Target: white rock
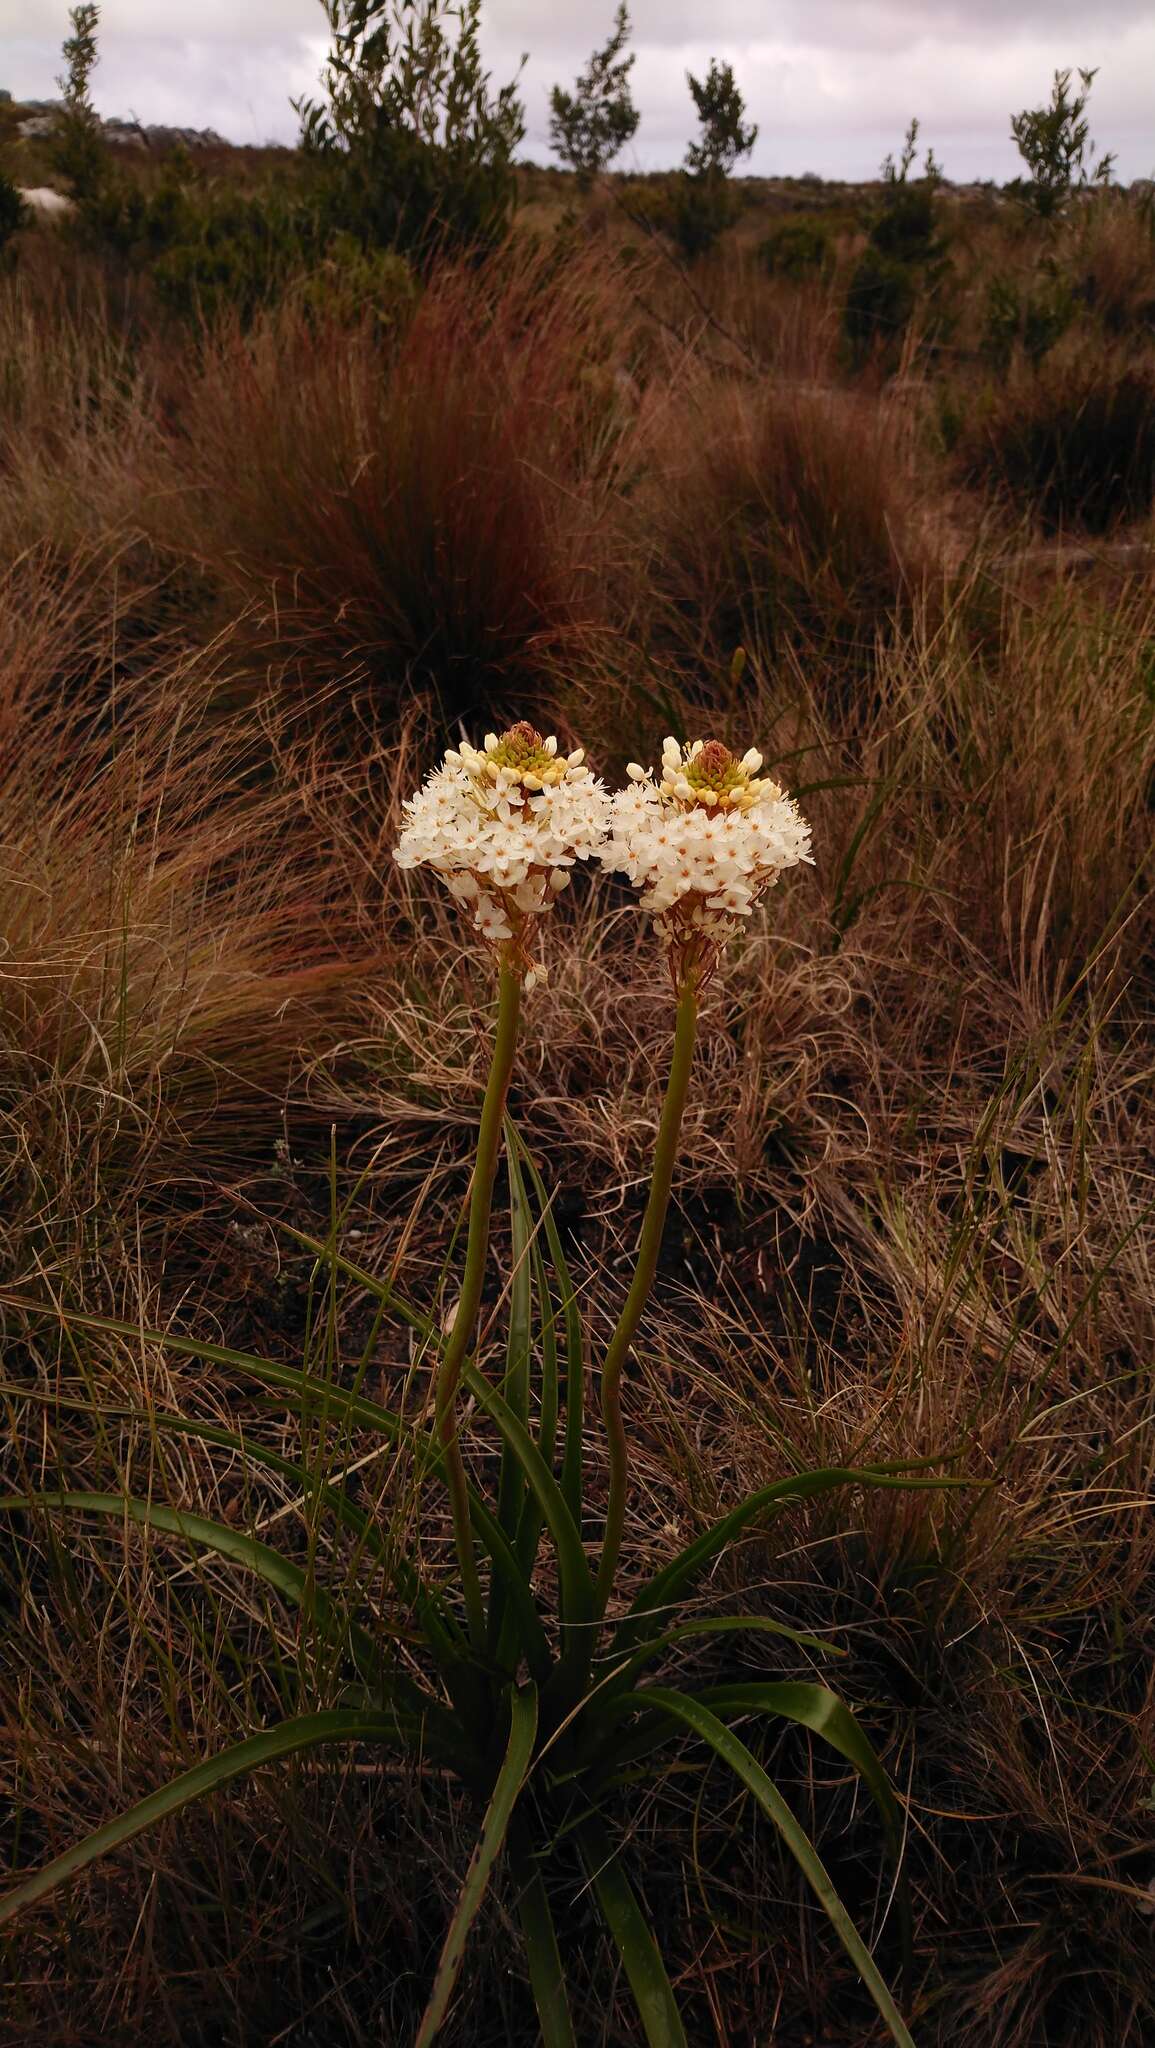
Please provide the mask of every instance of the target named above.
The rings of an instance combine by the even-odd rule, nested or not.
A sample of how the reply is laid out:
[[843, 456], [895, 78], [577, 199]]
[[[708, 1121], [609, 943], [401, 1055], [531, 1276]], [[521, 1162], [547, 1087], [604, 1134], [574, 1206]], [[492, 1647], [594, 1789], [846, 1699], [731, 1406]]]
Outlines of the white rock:
[[49, 187], [21, 188], [20, 195], [26, 205], [37, 219], [49, 222], [59, 222], [75, 214], [76, 208], [73, 200]]

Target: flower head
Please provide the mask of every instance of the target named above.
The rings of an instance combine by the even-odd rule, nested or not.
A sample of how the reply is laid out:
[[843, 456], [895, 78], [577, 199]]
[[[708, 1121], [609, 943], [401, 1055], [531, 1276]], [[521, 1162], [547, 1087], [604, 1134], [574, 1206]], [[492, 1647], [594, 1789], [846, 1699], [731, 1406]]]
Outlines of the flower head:
[[793, 802], [772, 779], [758, 777], [763, 757], [753, 748], [738, 759], [721, 742], [697, 740], [685, 747], [669, 737], [664, 743], [659, 777], [634, 762], [627, 768], [631, 783], [613, 799], [610, 839], [600, 856], [607, 869], [624, 872], [640, 891], [640, 905], [654, 916], [655, 927], [667, 946], [675, 987], [701, 986], [714, 970], [722, 948], [785, 869], [810, 859], [810, 829]]
[[525, 972], [527, 987], [543, 978], [544, 970], [533, 962], [533, 925], [566, 886], [574, 863], [598, 852], [609, 825], [610, 798], [602, 783], [590, 774], [581, 749], [563, 755], [554, 736], [546, 738], [523, 721], [499, 736], [491, 733], [480, 750], [465, 742], [446, 753], [442, 764], [404, 806], [405, 823], [393, 857], [402, 868], [428, 865], [441, 875], [452, 895], [470, 914], [475, 928], [495, 947], [510, 947]]

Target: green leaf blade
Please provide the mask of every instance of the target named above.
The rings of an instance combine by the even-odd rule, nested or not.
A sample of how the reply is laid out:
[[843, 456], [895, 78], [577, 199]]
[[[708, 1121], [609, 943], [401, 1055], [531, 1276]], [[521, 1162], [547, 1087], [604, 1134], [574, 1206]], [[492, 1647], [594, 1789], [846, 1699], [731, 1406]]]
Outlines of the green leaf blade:
[[48, 1492], [0, 1497], [0, 1513], [49, 1510], [90, 1514], [171, 1534], [247, 1567], [317, 1622], [328, 1635], [345, 1635], [371, 1666], [377, 1659], [368, 1635], [342, 1616], [323, 1590], [310, 1582], [307, 1572], [272, 1547], [247, 1534], [194, 1513], [124, 1494], [75, 1491]]
[[542, 2048], [577, 2048], [554, 1919], [545, 1886], [529, 1842], [514, 1816], [509, 1839], [512, 1873], [518, 1894], [517, 1908], [531, 1984], [542, 2037]]
[[598, 1815], [590, 1815], [576, 1830], [579, 1849], [603, 1917], [618, 1949], [636, 2003], [649, 2048], [687, 2048], [686, 2035], [669, 1977], [651, 1930]]
[[660, 1710], [702, 1738], [750, 1791], [763, 1812], [772, 1821], [806, 1877], [887, 2026], [897, 2048], [916, 2048], [890, 1991], [836, 1891], [814, 1845], [751, 1750], [699, 1698], [657, 1686], [635, 1696], [639, 1706]]
[[761, 1515], [779, 1513], [796, 1504], [847, 1487], [874, 1489], [947, 1489], [972, 1483], [962, 1479], [904, 1474], [900, 1468], [820, 1468], [774, 1482], [748, 1496], [686, 1546], [637, 1595], [628, 1613], [619, 1624], [615, 1638], [615, 1650], [627, 1651], [646, 1639], [662, 1622], [664, 1612], [677, 1604], [700, 1571]]
[[565, 1398], [566, 1420], [562, 1459], [561, 1488], [575, 1526], [581, 1533], [584, 1497], [583, 1451], [585, 1374], [586, 1365], [584, 1332], [575, 1287], [565, 1258], [551, 1202], [535, 1164], [519, 1133], [513, 1132], [520, 1157], [534, 1189], [550, 1259], [558, 1284], [565, 1337], [566, 1387]]
[[[502, 1391], [511, 1411], [528, 1433], [530, 1421], [532, 1326], [532, 1221], [508, 1117], [504, 1123], [505, 1149], [510, 1198], [511, 1266], [506, 1354]], [[498, 1482], [496, 1520], [507, 1542], [520, 1559], [520, 1528], [526, 1496], [526, 1482], [522, 1467], [509, 1442], [503, 1440]], [[501, 1651], [510, 1639], [505, 1628], [505, 1587], [503, 1579], [495, 1575], [491, 1585], [487, 1637], [490, 1654], [501, 1660]]]
[[515, 1806], [531, 1766], [537, 1725], [537, 1691], [532, 1684], [512, 1695], [509, 1740], [476, 1847], [443, 1948], [434, 1985], [419, 2030], [414, 2048], [431, 2048], [448, 2010], [462, 1962], [470, 1929], [484, 1898], [495, 1863], [505, 1841]]
[[518, 1459], [527, 1482], [540, 1505], [557, 1550], [560, 1584], [560, 1604], [563, 1623], [574, 1625], [576, 1630], [591, 1621], [594, 1609], [594, 1583], [578, 1533], [561, 1490], [529, 1434], [502, 1396], [474, 1366], [466, 1365], [463, 1375], [464, 1383], [496, 1425]]
[[901, 1816], [894, 1793], [874, 1749], [846, 1704], [824, 1685], [800, 1681], [737, 1683], [706, 1688], [694, 1695], [719, 1714], [773, 1714], [797, 1722], [828, 1743], [859, 1772], [878, 1805], [892, 1855], [897, 1859], [901, 1846]]
[[371, 1711], [336, 1709], [294, 1717], [246, 1739], [187, 1771], [50, 1862], [0, 1900], [0, 1927], [9, 1923], [21, 1911], [47, 1895], [96, 1860], [219, 1787], [266, 1764], [329, 1742], [398, 1742], [398, 1724], [390, 1714]]

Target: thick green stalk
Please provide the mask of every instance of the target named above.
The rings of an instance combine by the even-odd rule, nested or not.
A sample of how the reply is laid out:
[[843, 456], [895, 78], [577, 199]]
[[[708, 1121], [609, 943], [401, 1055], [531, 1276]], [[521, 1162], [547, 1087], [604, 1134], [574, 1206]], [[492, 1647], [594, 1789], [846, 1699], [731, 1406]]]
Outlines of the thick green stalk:
[[655, 1149], [650, 1191], [639, 1239], [636, 1267], [627, 1298], [603, 1363], [601, 1381], [602, 1408], [609, 1451], [609, 1493], [602, 1555], [597, 1580], [598, 1611], [603, 1614], [613, 1585], [624, 1527], [628, 1474], [628, 1445], [621, 1409], [621, 1382], [624, 1366], [654, 1279], [670, 1197], [682, 1119], [689, 1088], [697, 1028], [698, 996], [696, 983], [692, 980], [680, 994], [668, 1085]]
[[473, 1176], [463, 1281], [453, 1325], [445, 1344], [437, 1374], [435, 1392], [435, 1431], [444, 1451], [456, 1547], [471, 1638], [479, 1649], [485, 1642], [485, 1619], [472, 1535], [466, 1476], [457, 1435], [456, 1403], [463, 1366], [470, 1347], [480, 1307], [488, 1248], [493, 1188], [502, 1137], [502, 1125], [516, 1048], [522, 985], [521, 968], [502, 953], [498, 1018], [490, 1069], [482, 1111]]

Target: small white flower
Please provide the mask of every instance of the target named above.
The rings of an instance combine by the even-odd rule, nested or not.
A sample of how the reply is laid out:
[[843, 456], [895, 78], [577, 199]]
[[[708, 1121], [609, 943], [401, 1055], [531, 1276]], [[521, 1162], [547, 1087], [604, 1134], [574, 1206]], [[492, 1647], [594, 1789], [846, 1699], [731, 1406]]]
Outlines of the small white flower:
[[530, 956], [533, 925], [566, 886], [574, 863], [598, 854], [610, 824], [610, 796], [584, 763], [583, 749], [561, 754], [555, 737], [545, 738], [524, 722], [499, 735], [487, 733], [482, 750], [464, 742], [446, 752], [442, 763], [404, 807], [405, 823], [393, 856], [402, 869], [428, 865], [440, 874], [453, 897], [471, 911], [475, 928], [492, 945], [514, 945], [529, 988], [545, 978]]
[[475, 923], [479, 931], [493, 943], [512, 939], [513, 935], [512, 927], [500, 906], [486, 898], [476, 912]]
[[718, 741], [696, 741], [684, 749], [672, 736], [663, 743], [660, 778], [630, 766], [630, 784], [613, 798], [610, 840], [599, 855], [605, 867], [626, 874], [640, 891], [639, 904], [654, 916], [655, 927], [667, 945], [674, 982], [680, 990], [690, 978], [700, 987], [713, 971], [723, 947], [783, 871], [801, 862], [811, 863], [810, 829], [794, 802], [771, 780], [757, 778], [763, 757], [752, 747], [739, 761]]

